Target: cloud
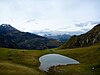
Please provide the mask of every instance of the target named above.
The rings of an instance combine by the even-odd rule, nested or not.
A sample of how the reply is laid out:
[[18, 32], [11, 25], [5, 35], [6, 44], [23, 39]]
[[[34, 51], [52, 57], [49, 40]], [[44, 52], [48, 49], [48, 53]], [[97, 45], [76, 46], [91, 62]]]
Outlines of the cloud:
[[[19, 29], [23, 31], [27, 31], [42, 30], [46, 28], [50, 29], [51, 30], [66, 30], [71, 31], [75, 30], [77, 31], [83, 28], [83, 27], [88, 28], [92, 26], [93, 25], [87, 25], [87, 23], [85, 22], [92, 21], [96, 21], [100, 19], [100, 9], [99, 11], [100, 0], [0, 0], [0, 23], [7, 23], [11, 24]], [[94, 24], [96, 23], [91, 23]], [[14, 20], [11, 20], [12, 19]]]
[[76, 27], [83, 27], [89, 25], [86, 23], [82, 23], [78, 24], [75, 24]]
[[80, 27], [83, 28], [81, 27], [92, 26], [100, 23], [100, 21], [90, 21], [83, 23], [75, 24], [76, 27]]
[[85, 32], [89, 31], [91, 29], [89, 28], [83, 28], [82, 30]]
[[28, 23], [36, 21], [36, 19], [30, 19], [25, 22]]

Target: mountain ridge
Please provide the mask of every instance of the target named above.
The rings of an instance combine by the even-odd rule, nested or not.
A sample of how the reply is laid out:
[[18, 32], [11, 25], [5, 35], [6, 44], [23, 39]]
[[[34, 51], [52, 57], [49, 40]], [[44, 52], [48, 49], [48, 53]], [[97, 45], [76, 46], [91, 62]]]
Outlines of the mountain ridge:
[[22, 32], [18, 30], [10, 25], [6, 24], [2, 24], [1, 26], [0, 24], [0, 47], [12, 48], [23, 49], [38, 49], [38, 50], [50, 48], [54, 48], [59, 46], [60, 44], [60, 42], [56, 40], [50, 39], [40, 36], [36, 35], [37, 34], [32, 34], [28, 32]]
[[59, 47], [62, 49], [71, 48], [84, 47], [89, 46], [96, 43], [100, 42], [100, 24], [99, 24], [95, 26], [91, 29], [91, 30], [84, 34], [82, 34], [78, 36], [75, 35], [71, 37], [68, 41], [69, 42], [65, 42], [62, 46]]

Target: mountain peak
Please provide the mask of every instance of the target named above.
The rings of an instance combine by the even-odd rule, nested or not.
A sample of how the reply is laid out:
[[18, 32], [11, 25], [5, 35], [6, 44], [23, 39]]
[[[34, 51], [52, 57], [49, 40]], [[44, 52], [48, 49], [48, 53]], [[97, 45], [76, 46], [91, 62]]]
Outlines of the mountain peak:
[[0, 27], [9, 28], [14, 28], [9, 24], [1, 24]]
[[1, 24], [1, 26], [12, 26], [9, 24]]
[[12, 48], [25, 49], [38, 49], [38, 50], [50, 48], [54, 48], [59, 46], [60, 44], [60, 42], [56, 40], [50, 39], [40, 36], [26, 32], [22, 32], [20, 31], [8, 24], [3, 24], [1, 25], [0, 26], [0, 47]]
[[13, 27], [9, 24], [1, 24], [0, 27], [0, 32], [4, 32], [13, 31], [19, 31], [17, 29]]

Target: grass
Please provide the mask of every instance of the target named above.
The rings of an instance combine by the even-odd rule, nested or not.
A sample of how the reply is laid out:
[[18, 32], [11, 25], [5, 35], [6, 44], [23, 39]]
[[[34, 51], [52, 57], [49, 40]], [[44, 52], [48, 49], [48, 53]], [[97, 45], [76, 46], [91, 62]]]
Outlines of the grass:
[[96, 45], [88, 47], [80, 48], [70, 49], [56, 50], [56, 53], [64, 55], [70, 57], [79, 61], [81, 63], [76, 65], [72, 65], [60, 66], [54, 67], [51, 69], [50, 70], [48, 74], [53, 75], [51, 74], [56, 75], [100, 75], [100, 44], [96, 44]]
[[[88, 47], [81, 48], [69, 49], [60, 49], [62, 50], [57, 49], [41, 50], [22, 50], [12, 49], [4, 48], [0, 48], [0, 75], [100, 75], [100, 44], [98, 44]], [[70, 57], [79, 61], [80, 63], [81, 64], [71, 65], [61, 66], [53, 67], [50, 69], [48, 73], [38, 70], [40, 69], [38, 68], [40, 63], [39, 62], [39, 57], [46, 54], [50, 54], [48, 53], [56, 53], [64, 55]]]
[[47, 50], [40, 50], [42, 51], [34, 50], [20, 50], [14, 49], [0, 48], [0, 75], [44, 75], [46, 74], [38, 69], [39, 63], [40, 65], [38, 58], [39, 60], [39, 57], [45, 54], [51, 53]]
[[0, 75], [34, 75], [38, 74], [39, 75], [39, 72], [31, 68], [26, 67], [21, 65], [10, 63], [0, 63]]

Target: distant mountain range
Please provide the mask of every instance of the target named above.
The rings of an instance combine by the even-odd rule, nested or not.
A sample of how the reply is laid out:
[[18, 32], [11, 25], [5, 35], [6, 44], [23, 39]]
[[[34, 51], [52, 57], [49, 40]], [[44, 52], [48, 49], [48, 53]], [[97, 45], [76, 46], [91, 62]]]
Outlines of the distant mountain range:
[[75, 35], [71, 37], [68, 41], [61, 46], [60, 47], [61, 49], [70, 48], [83, 47], [89, 46], [95, 44], [96, 43], [100, 43], [100, 24], [99, 24], [94, 27], [92, 28], [94, 29], [92, 29], [86, 33], [78, 36]]
[[84, 33], [83, 29], [82, 31], [67, 31], [67, 29], [64, 31], [58, 31], [54, 30], [56, 31], [51, 30], [47, 29], [49, 30], [45, 30], [30, 32], [37, 35], [43, 36], [47, 35], [48, 37], [50, 35], [51, 36], [64, 35], [64, 34], [72, 36], [73, 35], [78, 35]]
[[68, 40], [71, 36], [66, 34], [59, 35], [61, 34], [57, 35], [49, 35], [51, 34], [47, 35], [45, 33], [44, 37], [57, 40], [61, 42], [62, 43], [63, 43]]
[[61, 43], [58, 41], [53, 39], [49, 39], [35, 34], [33, 34], [26, 32], [22, 32], [18, 30], [10, 25], [6, 24], [2, 24], [1, 26], [0, 24], [0, 47], [12, 48], [23, 49], [38, 49], [38, 50], [50, 48], [54, 48], [60, 46]]

